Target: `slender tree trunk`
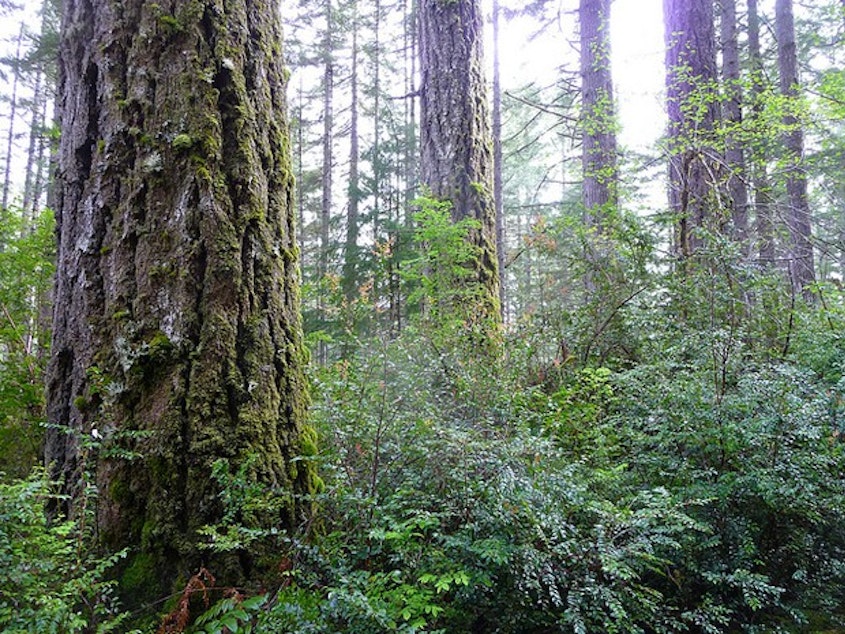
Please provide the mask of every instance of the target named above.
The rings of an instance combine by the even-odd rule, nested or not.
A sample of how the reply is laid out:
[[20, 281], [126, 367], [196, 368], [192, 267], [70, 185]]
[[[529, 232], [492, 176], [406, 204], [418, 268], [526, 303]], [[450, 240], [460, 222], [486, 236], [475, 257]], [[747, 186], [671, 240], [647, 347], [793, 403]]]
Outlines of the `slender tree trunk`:
[[792, 0], [776, 0], [776, 33], [778, 44], [778, 59], [781, 94], [788, 99], [789, 105], [783, 122], [785, 127], [784, 144], [787, 154], [787, 179], [786, 183], [788, 206], [787, 219], [791, 246], [790, 277], [794, 290], [801, 293], [809, 302], [814, 298], [811, 287], [815, 280], [815, 271], [811, 238], [811, 216], [807, 192], [807, 175], [803, 165], [804, 139], [802, 124], [792, 110], [798, 107], [797, 102], [800, 95]]
[[305, 205], [304, 188], [303, 184], [304, 130], [304, 99], [303, 78], [300, 73], [297, 97], [297, 125], [296, 129], [297, 141], [297, 182], [300, 185], [296, 188], [297, 196], [298, 224], [298, 243], [303, 269], [305, 262], [305, 217], [304, 213]]
[[28, 230], [32, 227], [35, 217], [35, 206], [32, 201], [37, 195], [35, 186], [38, 179], [36, 173], [40, 168], [38, 153], [41, 137], [44, 133], [41, 121], [43, 109], [42, 102], [44, 98], [43, 93], [43, 72], [39, 64], [35, 71], [36, 75], [33, 96], [25, 175], [22, 209], [24, 216], [24, 229]]
[[591, 295], [596, 292], [594, 280], [596, 269], [606, 256], [604, 242], [605, 216], [617, 205], [618, 180], [616, 132], [612, 78], [610, 60], [610, 0], [580, 0], [579, 12], [580, 26], [580, 52], [582, 107], [581, 125], [582, 129], [582, 171], [583, 175], [582, 196], [585, 213], [585, 222], [590, 231], [587, 241], [586, 257], [591, 266], [586, 277], [587, 292]]
[[419, 98], [416, 85], [417, 73], [417, 66], [418, 8], [416, 0], [406, 0], [406, 7], [410, 8], [406, 20], [408, 24], [406, 47], [410, 49], [409, 55], [406, 61], [406, 92], [409, 96], [406, 100], [406, 141], [405, 145], [406, 155], [405, 179], [406, 195], [406, 225], [410, 226], [412, 218], [410, 213], [411, 203], [416, 197], [417, 192], [419, 155], [417, 144], [417, 102]]
[[732, 231], [733, 237], [743, 245], [743, 251], [747, 253], [748, 225], [748, 195], [744, 149], [740, 131], [742, 124], [742, 96], [736, 0], [721, 0], [722, 77], [725, 95], [723, 109], [723, 114], [727, 132], [726, 138], [725, 161], [727, 176], [727, 187], [731, 208]]
[[493, 189], [494, 193], [497, 259], [499, 279], [499, 301], [502, 320], [505, 321], [507, 316], [506, 303], [505, 255], [506, 251], [503, 194], [503, 160], [502, 137], [502, 96], [500, 72], [500, 0], [494, 0], [493, 9], [493, 97], [492, 128], [494, 159]]
[[719, 195], [719, 178], [721, 159], [715, 154], [714, 131], [719, 115], [717, 92], [716, 51], [713, 0], [664, 0], [664, 14], [666, 43], [667, 103], [669, 123], [669, 194], [670, 208], [676, 219], [676, 254], [683, 261], [693, 255], [703, 244], [701, 231], [720, 230], [722, 222]]
[[[325, 0], [324, 7], [326, 26], [324, 41], [323, 114], [323, 130], [322, 191], [320, 221], [320, 236], [317, 273], [319, 287], [318, 296], [318, 311], [321, 327], [325, 327], [326, 315], [326, 302], [324, 285], [328, 269], [330, 242], [330, 226], [333, 195], [333, 101], [334, 76], [332, 1]], [[317, 355], [319, 363], [324, 366], [327, 362], [328, 352], [326, 343], [321, 340], [318, 345]]]
[[[203, 561], [223, 584], [256, 575], [278, 555], [257, 549], [228, 556], [201, 553], [197, 529], [224, 518], [211, 466], [222, 457], [237, 465], [251, 458], [250, 474], [286, 500], [273, 525], [291, 528], [308, 509], [294, 494], [311, 492], [316, 483], [311, 466], [296, 457], [314, 452], [312, 435], [303, 424], [307, 400], [299, 306], [299, 285], [284, 69], [277, 2], [258, 0], [176, 2], [174, 15], [146, 0], [64, 2], [59, 65], [59, 109], [61, 128], [55, 199], [58, 251], [52, 357], [48, 371], [46, 460], [54, 477], [63, 477], [70, 496], [65, 511], [78, 518], [87, 502], [79, 483], [87, 480], [98, 485], [97, 532], [108, 549], [132, 548], [122, 588], [136, 602], [187, 579]], [[103, 437], [98, 450], [89, 440]]]
[[421, 179], [436, 199], [451, 201], [453, 221], [471, 218], [478, 221], [479, 228], [473, 231], [470, 239], [479, 249], [477, 261], [473, 263], [478, 281], [486, 290], [486, 296], [477, 308], [478, 318], [499, 319], [495, 210], [492, 191], [493, 159], [489, 116], [482, 59], [482, 18], [477, 0], [422, 0], [420, 7], [421, 111]]
[[8, 137], [6, 155], [2, 199], [0, 206], [3, 210], [8, 209], [11, 185], [11, 167], [13, 160], [14, 139], [15, 133], [15, 126], [17, 115], [17, 95], [20, 78], [20, 70], [19, 65], [21, 61], [22, 45], [25, 30], [23, 22], [21, 24], [17, 40], [17, 44], [15, 61], [13, 65], [13, 75], [12, 90], [10, 98]]
[[350, 302], [357, 296], [358, 282], [357, 271], [359, 224], [359, 206], [360, 194], [359, 171], [359, 135], [358, 128], [359, 106], [358, 79], [358, 30], [357, 9], [353, 8], [352, 40], [351, 81], [350, 89], [351, 93], [350, 116], [350, 158], [347, 211], [347, 224], [344, 254], [343, 282], [345, 299]]
[[[751, 148], [752, 158], [752, 183], [754, 194], [754, 204], [758, 250], [758, 256], [761, 268], [768, 269], [774, 266], [776, 256], [775, 251], [775, 240], [772, 216], [771, 188], [767, 171], [768, 147], [758, 145]], [[748, 43], [751, 72], [752, 114], [758, 121], [763, 115], [763, 94], [765, 90], [765, 83], [760, 42], [760, 21], [757, 0], [748, 0]]]
[[50, 197], [49, 190], [50, 183], [49, 176], [49, 167], [52, 161], [53, 144], [48, 143], [47, 112], [51, 102], [44, 94], [40, 108], [38, 127], [40, 132], [38, 139], [34, 179], [32, 190], [31, 210], [30, 214], [33, 219], [37, 219], [40, 214], [42, 202], [46, 196], [48, 202]]

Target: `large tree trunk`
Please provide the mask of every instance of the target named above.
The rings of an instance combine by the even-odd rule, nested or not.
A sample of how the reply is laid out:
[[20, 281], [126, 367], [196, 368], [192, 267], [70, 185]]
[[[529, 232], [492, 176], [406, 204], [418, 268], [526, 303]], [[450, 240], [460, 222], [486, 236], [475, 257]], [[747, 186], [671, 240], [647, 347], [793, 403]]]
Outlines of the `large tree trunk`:
[[[59, 78], [60, 143], [55, 197], [59, 240], [52, 358], [48, 375], [46, 459], [53, 475], [63, 477], [70, 496], [66, 511], [77, 516], [85, 503], [78, 484], [88, 471], [100, 490], [96, 515], [98, 534], [108, 548], [133, 548], [125, 580], [127, 592], [138, 593], [185, 578], [204, 560], [197, 548], [197, 529], [222, 517], [211, 465], [221, 457], [239, 463], [253, 456], [252, 475], [288, 499], [278, 525], [290, 527], [305, 510], [292, 495], [312, 489], [313, 471], [294, 457], [313, 450], [313, 438], [302, 422], [307, 400], [299, 308], [298, 269], [281, 40], [277, 2], [262, 1], [152, 3], [144, 0], [74, 2], [64, 1]], [[244, 578], [255, 562], [244, 554], [217, 562], [219, 578]], [[89, 448], [91, 436], [103, 436], [101, 447]]]
[[579, 9], [582, 110], [581, 120], [582, 134], [582, 171], [583, 175], [582, 196], [585, 212], [585, 223], [591, 231], [587, 239], [586, 257], [591, 266], [586, 279], [587, 290], [591, 295], [595, 293], [595, 272], [606, 256], [603, 236], [605, 225], [605, 218], [617, 204], [618, 196], [617, 144], [610, 56], [610, 0], [581, 0]]
[[676, 220], [676, 254], [683, 261], [702, 247], [702, 231], [720, 230], [723, 223], [719, 193], [719, 179], [721, 160], [715, 153], [714, 130], [719, 117], [713, 0], [664, 0], [664, 20], [665, 24], [667, 105], [669, 122], [669, 192], [670, 208]]
[[420, 8], [421, 110], [421, 179], [434, 198], [451, 202], [453, 220], [476, 219], [481, 227], [471, 233], [471, 241], [478, 247], [479, 255], [473, 266], [486, 295], [476, 314], [481, 318], [499, 319], [495, 211], [493, 196], [493, 160], [489, 113], [482, 54], [482, 20], [478, 0], [422, 0]]
[[[790, 278], [794, 290], [803, 294], [806, 300], [812, 300], [813, 296], [811, 286], [815, 279], [815, 272], [811, 239], [811, 217], [807, 193], [807, 176], [803, 164], [804, 141], [803, 127], [790, 106], [784, 118], [784, 144], [787, 155], [787, 179], [786, 184], [788, 204], [787, 221], [791, 245]], [[792, 107], [800, 94], [792, 0], [776, 0], [776, 33], [778, 44], [778, 60], [781, 93]]]

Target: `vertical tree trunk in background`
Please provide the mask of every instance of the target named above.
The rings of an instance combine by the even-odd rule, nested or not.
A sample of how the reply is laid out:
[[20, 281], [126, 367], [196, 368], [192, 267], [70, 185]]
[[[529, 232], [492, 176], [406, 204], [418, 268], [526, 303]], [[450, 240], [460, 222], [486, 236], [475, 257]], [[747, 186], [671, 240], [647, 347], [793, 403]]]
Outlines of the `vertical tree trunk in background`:
[[300, 265], [304, 268], [305, 264], [305, 220], [304, 211], [305, 205], [304, 198], [303, 175], [304, 169], [303, 165], [304, 149], [303, 145], [304, 141], [304, 101], [303, 78], [300, 73], [297, 95], [297, 111], [296, 128], [297, 142], [296, 146], [297, 156], [297, 177], [296, 181], [300, 185], [296, 188], [297, 196], [298, 228], [298, 243], [301, 261]]
[[38, 155], [40, 140], [44, 133], [42, 121], [42, 114], [44, 110], [44, 98], [43, 86], [44, 74], [39, 64], [35, 70], [35, 84], [33, 90], [32, 106], [25, 174], [22, 210], [24, 217], [24, 227], [28, 229], [32, 226], [35, 216], [35, 206], [33, 200], [37, 195], [35, 188], [38, 179], [37, 170], [41, 169]]
[[17, 41], [17, 46], [15, 59], [13, 63], [13, 75], [12, 90], [10, 98], [8, 136], [5, 160], [5, 166], [2, 199], [0, 206], [3, 210], [8, 209], [9, 198], [11, 186], [11, 166], [13, 159], [14, 138], [17, 113], [17, 97], [18, 87], [20, 80], [20, 69], [22, 45], [25, 30], [23, 22], [21, 23]]
[[359, 136], [358, 127], [359, 105], [358, 82], [358, 60], [359, 56], [357, 6], [353, 7], [351, 76], [350, 135], [350, 161], [347, 203], [346, 236], [344, 251], [343, 280], [344, 295], [347, 301], [351, 302], [357, 295], [358, 284], [357, 273], [359, 222], [359, 206], [360, 194], [359, 171]]
[[493, 72], [493, 96], [492, 129], [494, 160], [494, 175], [493, 182], [495, 213], [496, 236], [499, 294], [499, 299], [502, 321], [506, 320], [505, 245], [503, 196], [503, 160], [502, 137], [502, 95], [500, 73], [500, 25], [501, 13], [499, 0], [494, 0], [493, 7], [493, 45], [494, 49]]
[[[328, 271], [330, 232], [329, 232], [333, 194], [333, 101], [334, 73], [332, 0], [324, 0], [324, 10], [326, 25], [323, 48], [324, 62], [323, 93], [323, 133], [322, 142], [323, 146], [319, 251], [317, 263], [318, 301], [318, 311], [321, 327], [325, 326], [326, 316], [325, 279]], [[318, 344], [317, 355], [318, 361], [322, 366], [327, 363], [327, 345], [322, 339]]]
[[482, 54], [482, 18], [477, 0], [422, 0], [420, 6], [421, 112], [421, 179], [435, 199], [451, 201], [453, 221], [471, 218], [480, 222], [480, 228], [471, 232], [471, 241], [480, 249], [477, 261], [473, 263], [480, 283], [486, 290], [485, 305], [478, 306], [478, 317], [499, 320], [495, 211], [492, 189], [493, 163], [490, 124]]
[[580, 57], [582, 112], [581, 116], [582, 140], [582, 171], [583, 175], [582, 196], [585, 212], [585, 221], [592, 234], [588, 235], [586, 257], [593, 269], [587, 274], [587, 289], [589, 293], [595, 292], [594, 273], [604, 256], [603, 238], [604, 218], [618, 203], [618, 182], [616, 129], [610, 54], [610, 0], [580, 0], [579, 11], [580, 33]]
[[718, 188], [721, 158], [714, 154], [714, 129], [719, 117], [717, 90], [716, 50], [713, 0], [663, 0], [666, 46], [666, 73], [669, 149], [669, 193], [670, 209], [676, 220], [676, 254], [682, 260], [689, 258], [703, 245], [700, 230], [719, 230], [722, 222]]
[[[771, 198], [771, 186], [768, 179], [767, 166], [768, 148], [752, 145], [750, 149], [752, 172], [752, 183], [754, 195], [754, 207], [758, 248], [758, 257], [761, 268], [770, 269], [775, 264], [775, 242]], [[765, 82], [760, 41], [760, 21], [757, 0], [748, 0], [748, 43], [751, 78], [752, 116], [758, 119], [763, 116], [763, 95], [765, 88]]]
[[381, 225], [381, 201], [382, 179], [384, 172], [381, 156], [381, 28], [381, 0], [375, 0], [374, 7], [373, 75], [373, 124], [374, 128], [373, 149], [373, 218], [374, 232], [376, 236], [380, 235]]
[[746, 181], [745, 155], [740, 132], [742, 121], [742, 92], [740, 74], [740, 64], [736, 0], [722, 0], [721, 5], [722, 76], [725, 95], [724, 99], [723, 114], [727, 129], [725, 155], [725, 163], [727, 175], [727, 189], [731, 207], [732, 234], [734, 238], [743, 245], [743, 252], [747, 254], [748, 222], [748, 191]]
[[[255, 574], [253, 555], [216, 558], [198, 553], [196, 529], [222, 518], [222, 509], [210, 468], [220, 457], [239, 463], [252, 456], [251, 475], [287, 497], [278, 525], [291, 526], [306, 510], [292, 494], [310, 491], [316, 482], [312, 469], [295, 457], [313, 451], [312, 433], [303, 425], [307, 399], [299, 310], [298, 265], [294, 228], [293, 187], [285, 97], [286, 84], [277, 2], [254, 0], [185, 0], [169, 15], [161, 5], [142, 0], [77, 2], [64, 0], [59, 69], [59, 107], [61, 130], [55, 199], [59, 242], [52, 358], [48, 372], [46, 459], [54, 476], [63, 476], [71, 496], [67, 510], [75, 516], [83, 505], [78, 484], [83, 470], [93, 474], [100, 493], [97, 503], [98, 534], [109, 549], [132, 547], [123, 589], [135, 599], [187, 578], [203, 560], [223, 582]], [[104, 439], [100, 452], [84, 448], [95, 429]], [[139, 459], [123, 459], [105, 449], [139, 452]]]
[[788, 99], [787, 113], [784, 118], [784, 144], [787, 155], [787, 179], [786, 183], [788, 210], [786, 217], [789, 232], [791, 249], [790, 266], [790, 277], [794, 290], [801, 293], [809, 302], [813, 297], [811, 286], [815, 279], [815, 272], [811, 239], [811, 216], [807, 192], [807, 177], [803, 164], [804, 142], [802, 125], [793, 110], [798, 107], [798, 99], [800, 95], [792, 0], [776, 0], [776, 34], [778, 46], [778, 62], [781, 94]]

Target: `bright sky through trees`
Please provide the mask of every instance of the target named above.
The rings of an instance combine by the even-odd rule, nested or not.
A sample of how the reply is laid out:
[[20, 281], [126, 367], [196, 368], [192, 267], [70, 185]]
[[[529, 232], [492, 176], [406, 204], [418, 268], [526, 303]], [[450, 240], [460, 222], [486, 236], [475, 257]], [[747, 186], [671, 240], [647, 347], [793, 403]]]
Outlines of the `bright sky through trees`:
[[[662, 88], [662, 54], [663, 41], [661, 0], [614, 0], [612, 20], [612, 63], [622, 130], [620, 136], [622, 145], [639, 151], [649, 148], [663, 131], [663, 107], [660, 100]], [[502, 77], [505, 90], [513, 89], [531, 79], [551, 82], [561, 62], [570, 70], [577, 70], [577, 55], [574, 50], [577, 40], [577, 20], [572, 7], [563, 7], [558, 24], [548, 32], [530, 41], [532, 31], [537, 26], [531, 19], [517, 19], [507, 22], [502, 30]], [[0, 23], [0, 48], [3, 54], [13, 53], [21, 19], [25, 20], [33, 33], [38, 29], [37, 3], [29, 3], [23, 11], [15, 13]], [[488, 44], [485, 53], [489, 64], [492, 59], [492, 47]], [[0, 88], [5, 93], [10, 92], [10, 84], [2, 81]], [[8, 103], [0, 105], [2, 117], [7, 117]], [[23, 162], [12, 167], [23, 169]], [[487, 25], [488, 41], [492, 29]]]

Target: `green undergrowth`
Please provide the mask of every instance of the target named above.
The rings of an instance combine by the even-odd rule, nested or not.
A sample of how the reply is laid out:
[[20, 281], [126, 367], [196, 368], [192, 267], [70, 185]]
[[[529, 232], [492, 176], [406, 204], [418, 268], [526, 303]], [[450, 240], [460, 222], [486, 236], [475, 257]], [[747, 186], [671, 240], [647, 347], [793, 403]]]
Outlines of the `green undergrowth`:
[[210, 633], [234, 613], [239, 627], [265, 632], [727, 632], [841, 632], [845, 560], [843, 453], [840, 439], [845, 391], [838, 340], [829, 329], [809, 323], [792, 357], [755, 363], [739, 353], [714, 372], [713, 347], [725, 344], [719, 331], [662, 341], [656, 361], [617, 371], [599, 367], [565, 367], [553, 383], [531, 385], [521, 381], [531, 360], [517, 347], [502, 350], [512, 372], [490, 376], [462, 356], [438, 353], [416, 333], [319, 372], [313, 419], [321, 437], [320, 470], [327, 486], [319, 498], [322, 531], [309, 537], [285, 535], [284, 580], [247, 609], [234, 603], [194, 629]]

